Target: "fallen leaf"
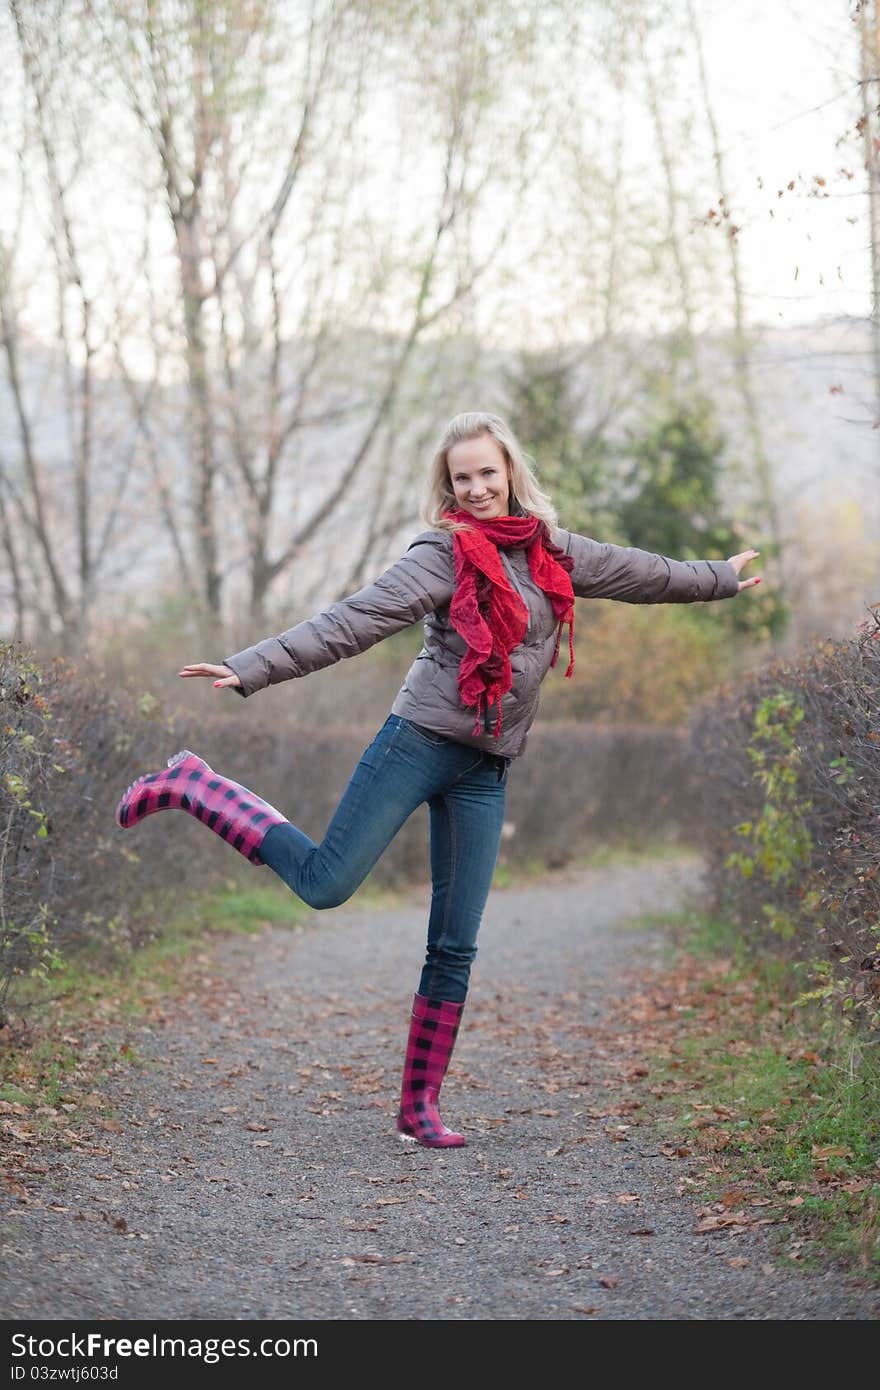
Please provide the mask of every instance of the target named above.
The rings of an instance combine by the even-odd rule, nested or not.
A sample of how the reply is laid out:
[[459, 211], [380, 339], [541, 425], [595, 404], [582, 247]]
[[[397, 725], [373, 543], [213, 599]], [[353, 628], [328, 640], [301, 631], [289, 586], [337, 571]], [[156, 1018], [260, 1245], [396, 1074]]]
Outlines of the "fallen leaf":
[[703, 1218], [694, 1228], [695, 1232], [702, 1233], [724, 1229], [734, 1226], [747, 1224], [748, 1220], [743, 1213], [727, 1215], [711, 1215]]
[[724, 1208], [728, 1208], [738, 1206], [743, 1199], [744, 1194], [741, 1189], [728, 1189], [719, 1195], [718, 1200]]
[[814, 1144], [811, 1151], [814, 1158], [820, 1161], [825, 1161], [830, 1158], [835, 1157], [844, 1157], [851, 1158], [852, 1154], [850, 1150], [844, 1146], [838, 1145], [831, 1145], [823, 1146]]

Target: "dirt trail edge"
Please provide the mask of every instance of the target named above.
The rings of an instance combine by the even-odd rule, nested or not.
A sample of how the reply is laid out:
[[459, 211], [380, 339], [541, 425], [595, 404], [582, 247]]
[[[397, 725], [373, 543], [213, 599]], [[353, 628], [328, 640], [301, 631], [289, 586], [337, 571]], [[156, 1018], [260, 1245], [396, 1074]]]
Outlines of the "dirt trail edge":
[[765, 1231], [696, 1233], [698, 1196], [682, 1185], [690, 1160], [664, 1158], [659, 1137], [634, 1114], [609, 1115], [614, 1036], [601, 1026], [606, 1004], [664, 961], [663, 932], [631, 925], [639, 916], [676, 911], [699, 881], [699, 864], [680, 860], [579, 871], [491, 895], [469, 1002], [444, 1095], [444, 1118], [467, 1133], [467, 1148], [442, 1153], [399, 1143], [393, 1125], [409, 1008], [424, 934], [425, 893], [390, 911], [353, 905], [314, 917], [303, 931], [269, 930], [257, 938], [218, 939], [210, 948], [209, 988], [134, 1038], [140, 1060], [109, 1080], [119, 1131], [96, 1128], [92, 1145], [45, 1155], [38, 1199], [25, 1204], [10, 1197], [0, 1207], [2, 1317], [14, 1319], [622, 1319], [876, 1319], [878, 1293], [838, 1274], [773, 1269]]

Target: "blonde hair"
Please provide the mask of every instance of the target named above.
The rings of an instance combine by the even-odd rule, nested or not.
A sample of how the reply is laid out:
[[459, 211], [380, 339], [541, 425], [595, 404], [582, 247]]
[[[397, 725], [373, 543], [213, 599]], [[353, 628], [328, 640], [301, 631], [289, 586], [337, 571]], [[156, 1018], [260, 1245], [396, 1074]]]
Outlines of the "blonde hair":
[[510, 503], [517, 502], [524, 513], [540, 518], [554, 537], [558, 523], [557, 514], [550, 498], [539, 486], [531, 466], [533, 462], [524, 452], [512, 430], [498, 415], [482, 412], [465, 412], [455, 416], [444, 429], [431, 464], [423, 516], [432, 529], [455, 530], [461, 526], [444, 518], [444, 513], [458, 506], [451, 483], [448, 464], [448, 454], [453, 445], [488, 434], [498, 443], [507, 461], [510, 491]]

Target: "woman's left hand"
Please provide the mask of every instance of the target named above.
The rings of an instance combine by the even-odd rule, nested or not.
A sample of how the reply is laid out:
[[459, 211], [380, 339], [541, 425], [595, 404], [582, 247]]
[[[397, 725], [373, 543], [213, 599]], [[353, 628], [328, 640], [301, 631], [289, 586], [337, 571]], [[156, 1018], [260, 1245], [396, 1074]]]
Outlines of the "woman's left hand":
[[[760, 554], [757, 550], [751, 549], [729, 558], [728, 563], [732, 564], [738, 575], [744, 567]], [[758, 585], [761, 581], [761, 576], [757, 576], [744, 581], [740, 581], [738, 587], [739, 591]]]

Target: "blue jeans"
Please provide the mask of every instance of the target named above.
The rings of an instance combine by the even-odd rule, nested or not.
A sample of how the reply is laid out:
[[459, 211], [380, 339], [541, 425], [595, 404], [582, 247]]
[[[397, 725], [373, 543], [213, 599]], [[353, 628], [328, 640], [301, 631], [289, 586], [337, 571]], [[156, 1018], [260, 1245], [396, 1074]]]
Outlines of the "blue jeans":
[[429, 805], [432, 894], [426, 957], [418, 993], [435, 999], [464, 1002], [482, 914], [491, 885], [503, 826], [508, 760], [447, 739], [407, 720], [391, 714], [359, 762], [320, 845], [289, 822], [271, 827], [260, 845], [259, 855], [301, 899], [316, 909], [336, 906], [351, 896], [413, 811], [425, 801]]

